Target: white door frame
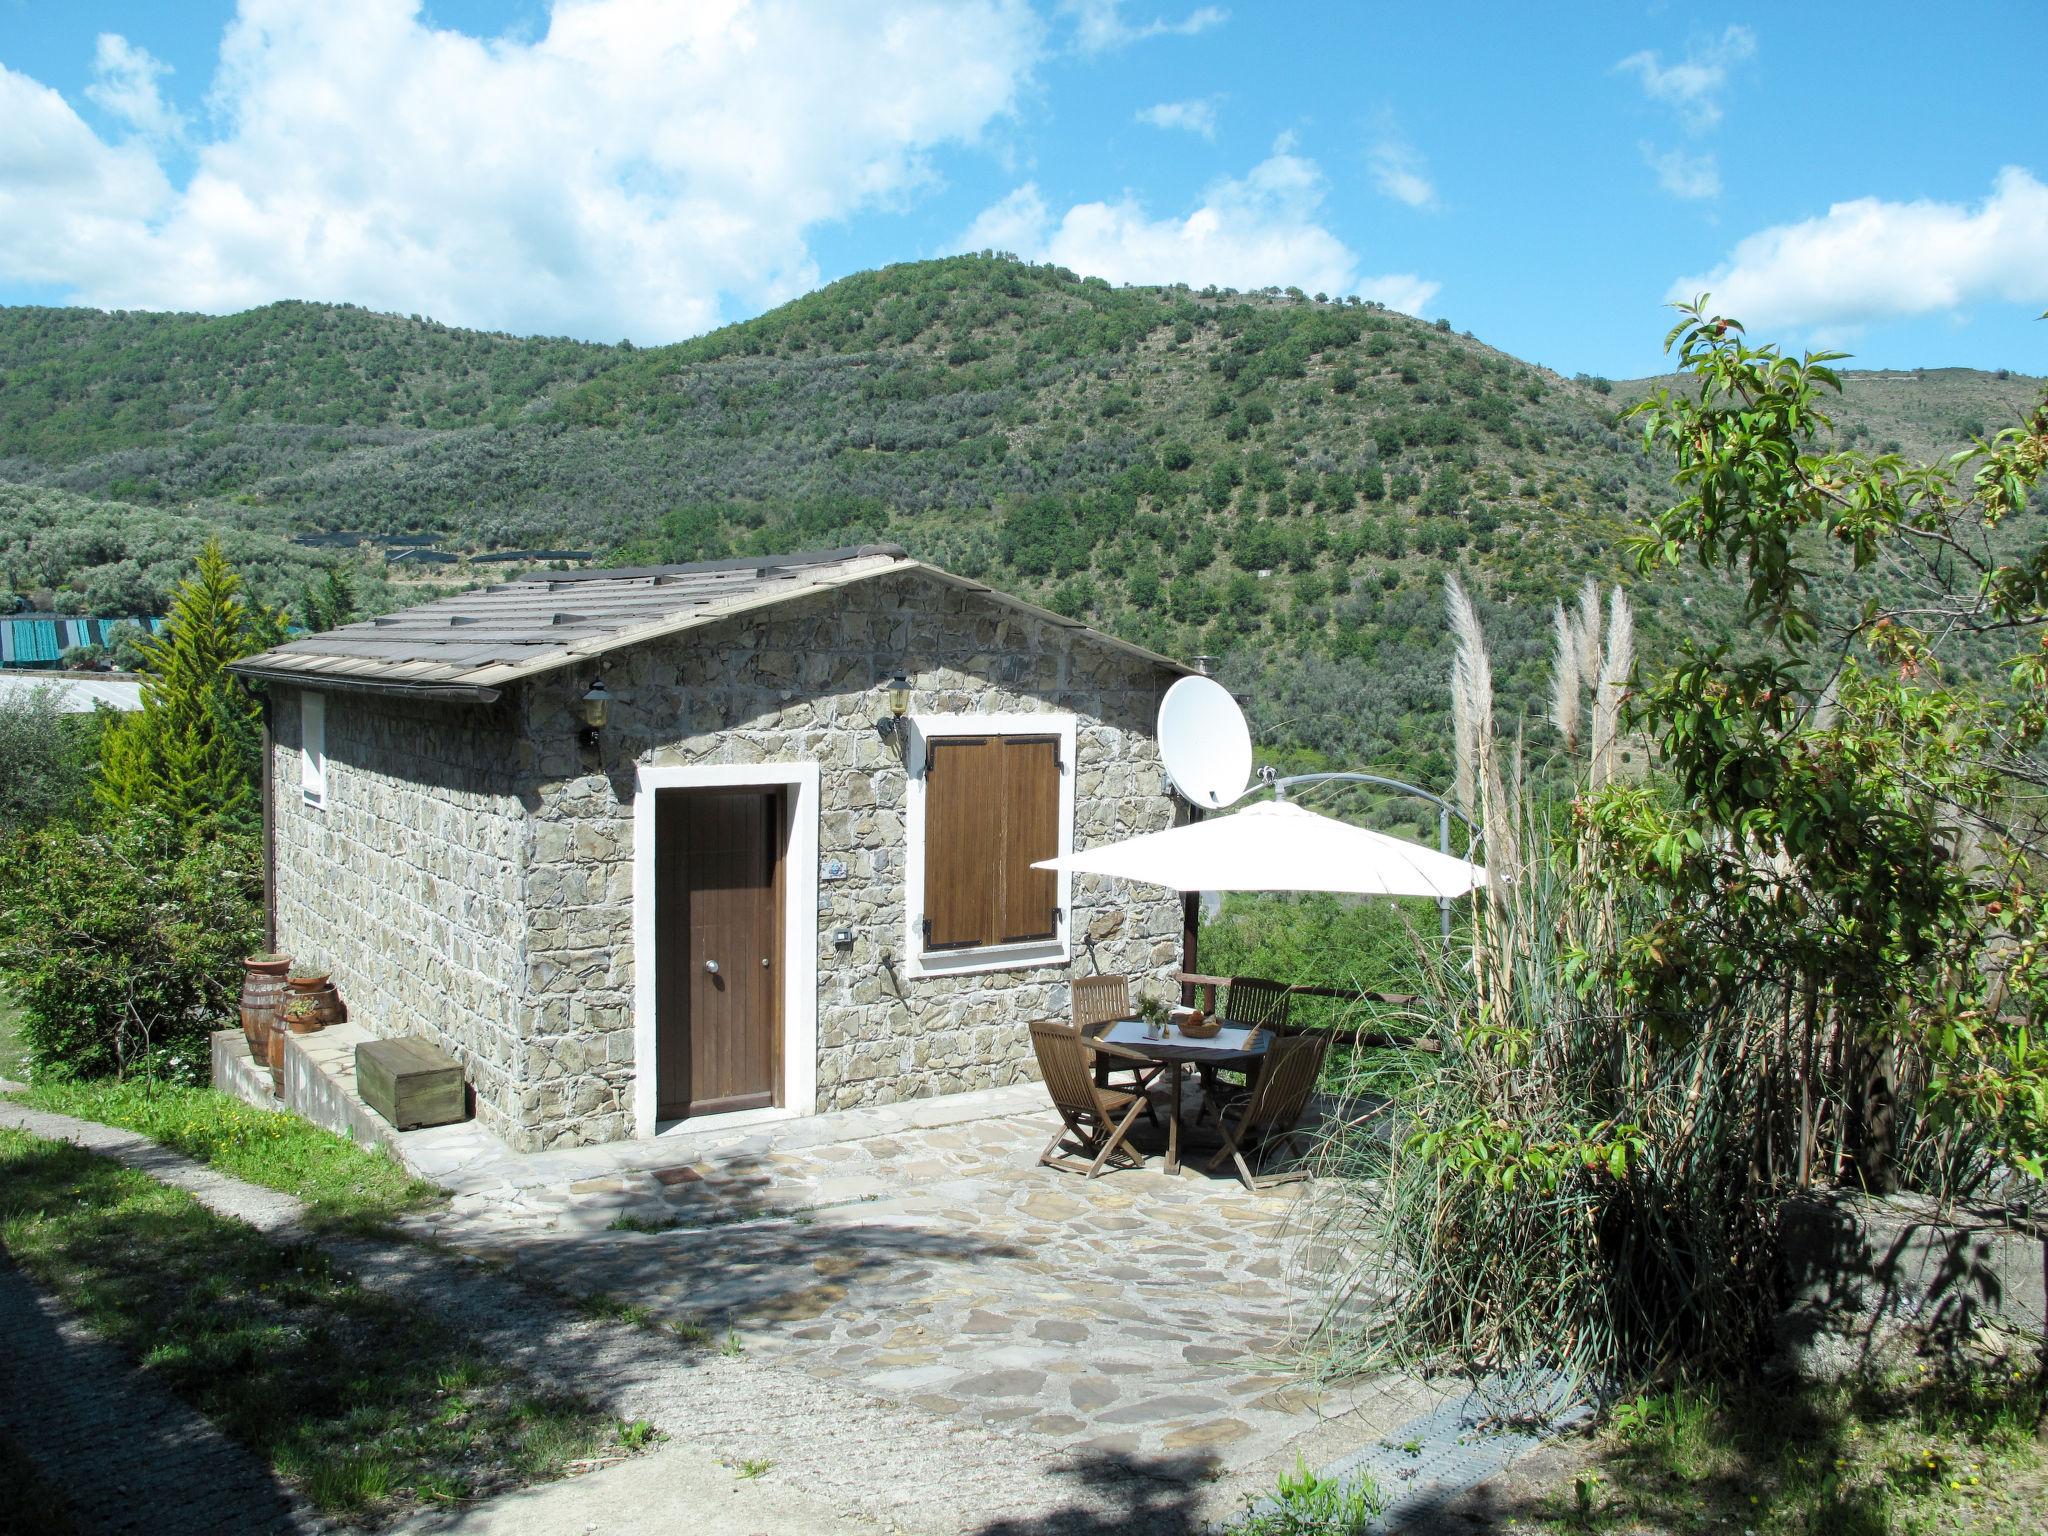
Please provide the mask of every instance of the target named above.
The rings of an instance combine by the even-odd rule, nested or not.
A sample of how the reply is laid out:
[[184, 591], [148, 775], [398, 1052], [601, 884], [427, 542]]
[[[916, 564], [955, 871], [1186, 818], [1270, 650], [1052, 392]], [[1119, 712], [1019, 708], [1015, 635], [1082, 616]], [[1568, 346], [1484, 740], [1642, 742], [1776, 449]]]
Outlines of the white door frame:
[[668, 789], [728, 788], [787, 789], [787, 833], [783, 855], [781, 1105], [675, 1122], [677, 1128], [733, 1127], [810, 1115], [815, 1112], [818, 1026], [818, 886], [820, 771], [817, 762], [637, 767], [634, 811], [633, 921], [635, 1062], [633, 1095], [636, 1135], [657, 1135], [657, 996], [659, 960], [655, 914], [656, 792]]

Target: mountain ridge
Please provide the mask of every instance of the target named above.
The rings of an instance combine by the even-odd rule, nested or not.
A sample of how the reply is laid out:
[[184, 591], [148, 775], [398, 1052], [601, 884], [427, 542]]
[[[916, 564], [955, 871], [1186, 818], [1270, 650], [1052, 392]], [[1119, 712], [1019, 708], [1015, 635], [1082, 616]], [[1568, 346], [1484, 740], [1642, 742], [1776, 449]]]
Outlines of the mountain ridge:
[[[693, 340], [651, 349], [463, 331], [427, 320], [293, 301], [223, 318], [0, 309], [0, 483], [42, 526], [0, 534], [0, 581], [146, 599], [175, 578], [174, 532], [139, 557], [118, 536], [159, 516], [214, 523], [273, 556], [293, 536], [343, 528], [435, 537], [456, 551], [574, 544], [640, 561], [891, 540], [940, 565], [1008, 587], [1159, 649], [1224, 655], [1226, 676], [1262, 700], [1254, 716], [1269, 747], [1431, 770], [1440, 766], [1441, 579], [1459, 570], [1493, 610], [1505, 707], [1538, 710], [1550, 604], [1588, 578], [1629, 581], [1615, 544], [1635, 518], [1670, 499], [1668, 477], [1618, 411], [1658, 382], [1566, 378], [1449, 329], [1367, 304], [1321, 302], [1298, 292], [1114, 286], [1058, 269], [983, 254], [874, 269]], [[2039, 381], [1960, 370], [1905, 378], [1887, 370], [1846, 377], [1840, 437], [1932, 458], [2038, 397]], [[1726, 633], [1734, 610], [1720, 582], [1637, 582], [1648, 644], [1680, 629]], [[308, 550], [307, 570], [337, 557]]]

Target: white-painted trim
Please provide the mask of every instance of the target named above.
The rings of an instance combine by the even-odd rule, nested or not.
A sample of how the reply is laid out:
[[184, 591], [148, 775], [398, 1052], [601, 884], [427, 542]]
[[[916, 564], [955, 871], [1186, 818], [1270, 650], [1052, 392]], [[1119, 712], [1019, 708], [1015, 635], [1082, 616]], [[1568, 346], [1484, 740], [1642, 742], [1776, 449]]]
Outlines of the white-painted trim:
[[1049, 942], [923, 953], [921, 921], [924, 904], [925, 805], [923, 765], [927, 738], [982, 735], [1057, 735], [1063, 769], [1060, 788], [1058, 857], [1072, 855], [1078, 761], [1076, 748], [1077, 720], [1071, 713], [910, 715], [906, 747], [907, 780], [904, 949], [908, 976], [939, 976], [1065, 965], [1071, 962], [1071, 874], [1064, 870], [1057, 873], [1058, 937]]
[[312, 808], [324, 808], [326, 796], [326, 762], [325, 741], [326, 699], [323, 693], [301, 689], [299, 695], [301, 750], [301, 790], [303, 803]]
[[691, 1126], [733, 1126], [815, 1113], [818, 1039], [818, 901], [820, 798], [820, 764], [813, 762], [637, 767], [634, 811], [633, 934], [635, 965], [634, 1002], [635, 1054], [633, 1095], [636, 1133], [644, 1138], [659, 1133], [656, 1117], [656, 1002], [659, 958], [655, 920], [655, 793], [666, 788], [789, 788], [784, 869], [782, 1043], [782, 1105], [682, 1122]]

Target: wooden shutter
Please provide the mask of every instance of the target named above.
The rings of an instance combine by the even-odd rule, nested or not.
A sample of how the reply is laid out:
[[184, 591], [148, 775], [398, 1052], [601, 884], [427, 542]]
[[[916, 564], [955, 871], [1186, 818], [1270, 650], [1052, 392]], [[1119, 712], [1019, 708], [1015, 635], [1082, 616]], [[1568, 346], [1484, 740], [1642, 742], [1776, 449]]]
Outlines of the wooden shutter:
[[1002, 750], [999, 738], [944, 737], [931, 741], [925, 780], [925, 950], [984, 946], [998, 942], [1001, 914], [1000, 860], [1002, 849]]
[[1058, 855], [1061, 771], [1058, 736], [1025, 737], [941, 737], [930, 741], [924, 789], [924, 950], [933, 951], [1046, 941], [1058, 934], [1057, 874], [1030, 866]]
[[1057, 937], [1057, 877], [1053, 871], [1032, 869], [1033, 862], [1056, 857], [1059, 852], [1058, 817], [1060, 801], [1059, 740], [1055, 737], [1009, 737], [1000, 740], [1004, 760], [1003, 803], [1006, 814], [1003, 836], [1002, 888], [1003, 894], [1000, 942], [1012, 944]]

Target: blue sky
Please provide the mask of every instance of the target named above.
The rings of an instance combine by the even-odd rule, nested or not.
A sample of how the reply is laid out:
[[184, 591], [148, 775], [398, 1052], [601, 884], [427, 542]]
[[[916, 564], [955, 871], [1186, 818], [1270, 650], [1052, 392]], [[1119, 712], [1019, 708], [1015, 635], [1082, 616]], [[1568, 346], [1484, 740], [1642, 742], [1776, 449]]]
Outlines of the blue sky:
[[2039, 75], [2048, 11], [2028, 2], [1954, 9], [1867, 3], [1713, 9], [1651, 5], [1116, 4], [1104, 0], [890, 0], [802, 5], [719, 0], [439, 0], [181, 0], [180, 5], [0, 0], [0, 301], [229, 310], [284, 296], [346, 300], [482, 327], [662, 343], [749, 314], [860, 268], [989, 244], [1121, 280], [1277, 284], [1375, 296], [1557, 369], [1625, 376], [1657, 370], [1669, 295], [1708, 285], [1760, 335], [1847, 348], [1869, 366], [1964, 364], [2048, 373], [2048, 136]]

